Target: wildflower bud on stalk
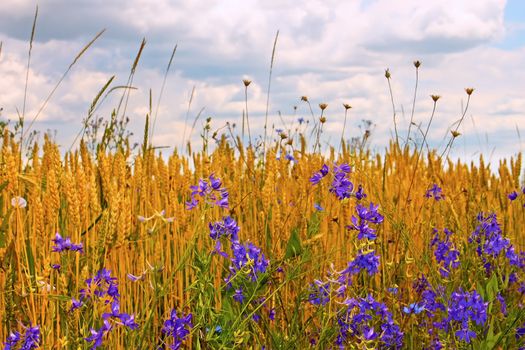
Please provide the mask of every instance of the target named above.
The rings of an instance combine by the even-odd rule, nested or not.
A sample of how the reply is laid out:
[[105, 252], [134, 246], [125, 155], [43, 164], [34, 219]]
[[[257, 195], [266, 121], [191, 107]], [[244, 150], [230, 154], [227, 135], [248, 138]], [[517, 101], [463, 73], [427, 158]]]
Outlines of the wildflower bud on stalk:
[[419, 60], [415, 60], [417, 61], [414, 61], [414, 65], [416, 69], [420, 67], [421, 63]]
[[306, 96], [302, 96], [301, 99], [301, 101], [308, 102], [308, 97]]
[[391, 75], [388, 68], [387, 70], [386, 68], [385, 73], [385, 77], [388, 79], [392, 78], [391, 77]]
[[284, 133], [281, 133], [279, 134], [282, 140], [287, 139], [288, 136]]
[[324, 111], [327, 107], [328, 105], [326, 103], [322, 103], [320, 104], [319, 105], [320, 109]]
[[324, 124], [326, 121], [326, 117], [322, 116], [324, 117], [320, 117], [320, 122]]
[[440, 98], [442, 96], [438, 95], [431, 95], [432, 100], [435, 102], [437, 102]]
[[454, 138], [455, 138], [461, 135], [462, 134], [458, 132], [454, 130], [455, 131], [451, 131], [451, 133], [453, 137]]
[[292, 139], [288, 139], [287, 143], [285, 144], [289, 145], [293, 145], [293, 140]]
[[251, 80], [245, 79], [243, 81], [245, 87], [247, 87], [251, 84]]
[[467, 94], [468, 95], [470, 96], [473, 92], [475, 89], [473, 88], [466, 88], [465, 90]]
[[352, 107], [352, 106], [346, 103], [343, 104], [343, 105], [346, 110], [353, 108]]

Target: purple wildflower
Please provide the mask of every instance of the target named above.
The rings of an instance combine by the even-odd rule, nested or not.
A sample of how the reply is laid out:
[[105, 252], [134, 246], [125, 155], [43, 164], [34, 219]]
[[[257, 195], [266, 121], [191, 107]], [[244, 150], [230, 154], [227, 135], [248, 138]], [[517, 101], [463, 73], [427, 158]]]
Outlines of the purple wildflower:
[[359, 184], [358, 189], [355, 193], [355, 196], [357, 200], [361, 200], [367, 197], [367, 195], [364, 191], [362, 185], [360, 185]]
[[238, 288], [240, 289], [236, 289], [234, 295], [233, 294], [233, 299], [237, 302], [241, 304], [244, 302], [244, 297], [245, 299], [243, 292], [243, 288], [241, 287]]
[[244, 245], [238, 242], [232, 242], [232, 249], [233, 255], [231, 259], [232, 264], [230, 267], [230, 275], [227, 279], [228, 284], [230, 279], [230, 278], [247, 266], [249, 269], [249, 275], [253, 281], [256, 281], [259, 275], [266, 272], [269, 262], [259, 248], [250, 242]]
[[[26, 350], [30, 350], [38, 348], [40, 344], [40, 329], [38, 325], [34, 326], [29, 325], [28, 327], [23, 327], [25, 328], [25, 332], [23, 336], [20, 332], [16, 331], [10, 333], [6, 340], [4, 350], [11, 350], [15, 349]], [[18, 348], [18, 343], [22, 341], [21, 345]]]
[[238, 234], [240, 229], [235, 220], [229, 216], [222, 218], [224, 220], [213, 223], [209, 223], [210, 236], [212, 239], [217, 240], [224, 236], [228, 237], [232, 242], [239, 241]]
[[366, 269], [366, 270], [369, 275], [373, 275], [379, 271], [379, 263], [380, 256], [375, 254], [375, 251], [371, 251], [365, 254], [360, 250], [358, 254], [354, 260], [348, 263], [348, 267], [341, 272], [341, 278], [345, 278], [345, 275], [353, 275], [357, 274], [362, 270]]
[[209, 176], [208, 181], [201, 179], [199, 180], [198, 185], [190, 186], [191, 193], [191, 197], [190, 201], [186, 202], [186, 208], [190, 210], [196, 207], [199, 203], [198, 198], [204, 199], [204, 201], [212, 206], [218, 206], [224, 208], [228, 208], [229, 206], [228, 200], [229, 196], [228, 192], [225, 188], [221, 188], [222, 184], [221, 180], [219, 178], [215, 178], [213, 174]]
[[448, 317], [445, 321], [455, 323], [462, 325], [462, 329], [455, 334], [461, 339], [469, 343], [471, 338], [475, 338], [476, 334], [470, 331], [468, 327], [469, 321], [474, 322], [476, 325], [481, 326], [485, 325], [487, 321], [487, 310], [488, 302], [484, 302], [481, 296], [475, 290], [472, 292], [464, 292], [461, 288], [457, 291], [452, 293], [447, 307]]
[[502, 293], [498, 293], [496, 297], [500, 304], [500, 309], [501, 313], [505, 316], [507, 316], [508, 312], [507, 311], [507, 306], [504, 297], [500, 294]]
[[170, 314], [170, 318], [165, 321], [162, 329], [162, 333], [172, 337], [174, 342], [170, 347], [171, 349], [175, 350], [179, 349], [183, 341], [187, 338], [190, 333], [190, 331], [193, 327], [192, 320], [192, 315], [191, 313], [185, 316], [183, 312], [179, 318], [175, 309], [173, 309]]
[[130, 315], [126, 313], [121, 313], [118, 318], [120, 319], [120, 324], [127, 327], [132, 330], [134, 330], [138, 328], [139, 327], [137, 323], [135, 321], [135, 315]]
[[328, 174], [329, 170], [328, 166], [325, 164], [324, 163], [322, 167], [319, 172], [314, 173], [310, 179], [310, 182], [314, 185], [318, 184], [321, 180], [323, 178]]
[[442, 277], [448, 277], [452, 268], [456, 268], [460, 266], [459, 256], [459, 252], [450, 240], [450, 236], [452, 235], [452, 232], [445, 228], [444, 230], [445, 236], [444, 240], [440, 240], [439, 233], [438, 229], [434, 229], [434, 237], [431, 242], [431, 247], [434, 247], [434, 255], [438, 263], [443, 263], [439, 271]]
[[84, 339], [88, 342], [93, 342], [91, 349], [96, 349], [101, 346], [102, 346], [103, 339], [105, 335], [111, 331], [112, 327], [110, 323], [106, 320], [105, 319], [103, 324], [98, 331], [92, 328], [90, 329], [91, 335], [89, 336]]
[[276, 313], [275, 308], [271, 308], [269, 312], [268, 317], [271, 321], [274, 321], [275, 319], [275, 315]]
[[431, 188], [426, 191], [425, 196], [427, 198], [433, 198], [437, 201], [444, 199], [444, 195], [442, 194], [442, 190], [438, 185], [434, 183]]
[[388, 309], [385, 304], [378, 302], [370, 295], [365, 298], [354, 298], [348, 299], [344, 302], [345, 306], [338, 314], [339, 333], [336, 340], [336, 345], [343, 348], [346, 344], [355, 343], [356, 340], [361, 338], [369, 341], [373, 341], [377, 344], [376, 348], [401, 348], [403, 344], [403, 333], [398, 325], [394, 323], [392, 314]]
[[81, 307], [82, 307], [83, 303], [81, 300], [78, 300], [74, 298], [72, 298], [71, 303], [70, 312], [72, 312], [77, 309]]
[[334, 177], [329, 191], [335, 195], [340, 201], [346, 198], [350, 198], [352, 191], [354, 187], [353, 183], [347, 177], [350, 172], [351, 168], [347, 164], [343, 164], [334, 167]]
[[11, 332], [4, 343], [4, 350], [10, 350], [14, 349], [16, 345], [17, 345], [21, 338], [21, 334], [17, 331], [13, 331], [15, 332]]
[[83, 253], [83, 243], [75, 244], [72, 243], [70, 238], [68, 237], [64, 238], [57, 232], [54, 239], [51, 240], [56, 243], [55, 244], [52, 248], [53, 253], [54, 252], [62, 252], [67, 250], [76, 251], [82, 253]]
[[310, 293], [308, 299], [309, 302], [314, 305], [324, 305], [328, 303], [330, 299], [330, 282], [324, 282], [319, 280], [315, 280], [310, 286]]
[[424, 306], [420, 305], [417, 303], [412, 303], [407, 306], [404, 306], [402, 310], [405, 314], [413, 314], [417, 315], [424, 311]]
[[513, 201], [517, 199], [518, 195], [517, 191], [514, 191], [507, 195], [507, 196], [511, 201]]

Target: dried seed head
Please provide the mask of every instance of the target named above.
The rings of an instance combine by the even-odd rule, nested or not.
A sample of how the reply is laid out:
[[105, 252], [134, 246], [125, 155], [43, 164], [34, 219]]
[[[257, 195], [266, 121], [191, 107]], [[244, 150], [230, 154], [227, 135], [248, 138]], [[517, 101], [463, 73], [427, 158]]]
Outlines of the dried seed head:
[[252, 80], [244, 79], [243, 82], [245, 87], [248, 87], [250, 85], [251, 81]]
[[320, 109], [324, 111], [327, 107], [328, 105], [325, 103], [320, 103], [319, 105]]
[[385, 72], [385, 76], [388, 80], [389, 78], [390, 80], [391, 76], [389, 69], [386, 69]]
[[306, 96], [302, 96], [301, 98], [301, 102], [302, 101], [308, 102], [308, 97]]
[[451, 130], [451, 133], [453, 137], [454, 138], [455, 138], [461, 135], [462, 134], [457, 131], [453, 130], [452, 132]]
[[350, 109], [351, 107], [352, 109], [352, 106], [346, 103], [343, 104], [343, 105], [346, 110]]
[[466, 88], [465, 90], [467, 94], [468, 95], [470, 96], [473, 92], [475, 89], [473, 88]]
[[288, 136], [283, 132], [282, 132], [279, 134], [282, 140], [286, 139]]
[[320, 117], [320, 119], [319, 119], [322, 124], [323, 122], [323, 125], [326, 121], [326, 117], [322, 116], [324, 117]]
[[441, 96], [439, 95], [431, 95], [432, 100], [435, 102], [437, 102]]
[[421, 63], [419, 60], [415, 60], [417, 61], [414, 61], [414, 65], [416, 69], [420, 67]]

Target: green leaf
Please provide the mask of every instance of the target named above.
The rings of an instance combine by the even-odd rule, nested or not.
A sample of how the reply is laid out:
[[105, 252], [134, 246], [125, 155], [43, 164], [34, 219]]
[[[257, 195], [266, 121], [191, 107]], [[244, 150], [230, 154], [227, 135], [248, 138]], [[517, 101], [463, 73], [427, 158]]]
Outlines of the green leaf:
[[6, 244], [6, 240], [7, 232], [9, 225], [10, 217], [12, 213], [12, 211], [11, 207], [10, 207], [7, 212], [2, 219], [2, 222], [0, 226], [0, 248], [4, 248]]
[[489, 307], [488, 311], [490, 314], [492, 307], [493, 301], [494, 301], [499, 291], [498, 282], [496, 275], [494, 273], [490, 279], [487, 284], [486, 287], [486, 298], [485, 300], [489, 302]]
[[1, 184], [0, 185], [0, 191], [4, 190], [7, 186], [9, 182], [10, 181], [5, 181]]
[[285, 259], [287, 259], [301, 255], [303, 251], [299, 235], [299, 231], [297, 228], [293, 228], [289, 239], [287, 244], [285, 256]]

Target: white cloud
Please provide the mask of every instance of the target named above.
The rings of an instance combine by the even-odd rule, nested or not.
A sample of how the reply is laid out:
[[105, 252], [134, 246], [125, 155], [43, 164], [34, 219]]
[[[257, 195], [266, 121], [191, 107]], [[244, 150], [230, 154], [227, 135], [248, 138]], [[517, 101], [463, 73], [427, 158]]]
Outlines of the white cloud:
[[[270, 101], [270, 124], [279, 124], [278, 110], [286, 121], [302, 116], [310, 120], [310, 111], [299, 96], [308, 95], [317, 117], [319, 102], [328, 102], [326, 136], [338, 141], [344, 113], [342, 102], [353, 105], [346, 128], [352, 136], [361, 119], [370, 119], [376, 124], [374, 141], [379, 146], [385, 146], [393, 131], [391, 104], [384, 69], [390, 67], [400, 130], [404, 136], [410, 118], [415, 70], [411, 61], [422, 60], [415, 121], [426, 127], [432, 106], [429, 94], [442, 94], [431, 130], [433, 144], [438, 145], [448, 126], [459, 118], [461, 105], [466, 100], [465, 87], [475, 87], [468, 116], [461, 129], [466, 147], [479, 147], [479, 134], [487, 132], [500, 153], [515, 153], [515, 128], [525, 113], [521, 92], [525, 86], [522, 63], [525, 59], [525, 48], [506, 50], [492, 46], [511, 32], [503, 17], [505, 1], [494, 0], [472, 1], [321, 1], [307, 1], [300, 4], [294, 1], [152, 1], [139, 0], [104, 2], [52, 0], [41, 4], [29, 86], [28, 115], [34, 114], [55, 83], [85, 43], [99, 30], [106, 27], [107, 31], [79, 61], [38, 120], [54, 126], [53, 122], [61, 121], [58, 139], [71, 140], [72, 130], [78, 130], [92, 99], [111, 75], [116, 74], [114, 85], [124, 85], [142, 36], [146, 37], [147, 42], [133, 85], [140, 89], [132, 92], [128, 112], [135, 135], [141, 135], [151, 87], [155, 106], [168, 58], [174, 43], [179, 44], [159, 112], [155, 142], [180, 146], [171, 139], [180, 137], [192, 87], [197, 88], [190, 112], [190, 120], [205, 106], [205, 116], [213, 116], [216, 128], [228, 120], [239, 124], [245, 104], [242, 80], [247, 74], [253, 82], [249, 88], [249, 105], [252, 134], [261, 133], [266, 109], [266, 93], [271, 51], [276, 30], [280, 30], [276, 53]], [[29, 35], [34, 9], [33, 2], [5, 0], [0, 5], [0, 39], [5, 43], [0, 61], [0, 107], [4, 107], [3, 117], [13, 118], [22, 101]], [[107, 118], [118, 101], [119, 91], [111, 96], [99, 110], [99, 115]], [[292, 106], [299, 106], [295, 117]]]

